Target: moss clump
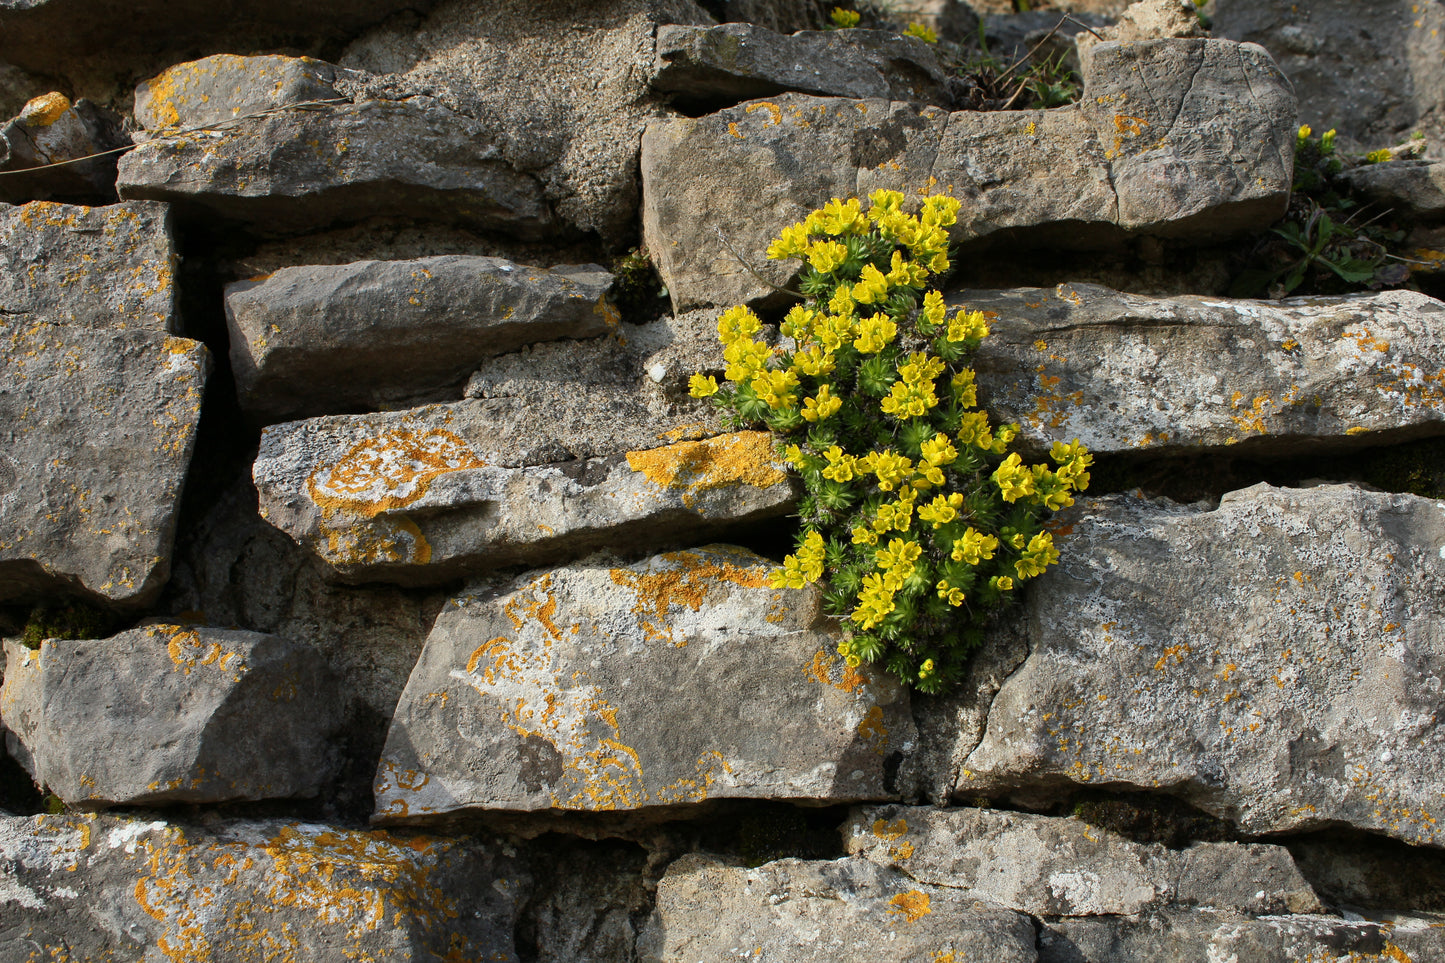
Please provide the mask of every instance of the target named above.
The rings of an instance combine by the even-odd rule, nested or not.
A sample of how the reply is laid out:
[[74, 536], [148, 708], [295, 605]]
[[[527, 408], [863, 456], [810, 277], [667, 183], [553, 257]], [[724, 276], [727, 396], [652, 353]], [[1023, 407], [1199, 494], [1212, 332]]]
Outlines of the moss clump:
[[46, 638], [75, 639], [101, 638], [112, 634], [118, 622], [114, 615], [94, 605], [80, 601], [43, 604], [33, 608], [22, 630], [21, 642], [28, 648], [36, 650]]
[[637, 323], [652, 319], [660, 313], [667, 292], [646, 250], [642, 248], [634, 248], [626, 254], [614, 260], [611, 267], [615, 278], [611, 292], [612, 299], [627, 321]]

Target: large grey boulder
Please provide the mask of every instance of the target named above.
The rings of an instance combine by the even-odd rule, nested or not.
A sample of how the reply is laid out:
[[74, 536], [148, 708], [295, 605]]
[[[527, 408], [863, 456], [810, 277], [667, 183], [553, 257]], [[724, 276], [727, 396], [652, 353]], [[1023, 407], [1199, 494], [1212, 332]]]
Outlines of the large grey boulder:
[[941, 809], [897, 805], [855, 809], [843, 829], [846, 850], [903, 872], [919, 882], [965, 890], [970, 896], [1036, 916], [1134, 916], [1171, 908], [1202, 907], [1245, 915], [1323, 912], [1321, 903], [1285, 848], [1263, 844], [1202, 843], [1181, 851], [1137, 843], [1081, 820], [975, 808]]
[[119, 133], [121, 119], [83, 98], [73, 104], [63, 94], [53, 91], [29, 100], [14, 118], [0, 127], [0, 192], [0, 201], [16, 203], [53, 199], [114, 201], [115, 156], [97, 156], [128, 144]]
[[131, 328], [177, 333], [175, 278], [177, 256], [168, 205], [139, 201], [95, 208], [39, 201], [15, 207], [0, 204], [0, 321], [49, 321], [84, 327]]
[[1438, 221], [1445, 212], [1445, 162], [1425, 160], [1398, 160], [1360, 166], [1345, 172], [1343, 176], [1350, 187], [1391, 211], [1398, 218]]
[[1421, 3], [1416, 0], [1380, 0], [1363, 5], [1352, 0], [1314, 0], [1306, 5], [1284, 0], [1214, 0], [1213, 35], [1260, 44], [1269, 49], [1293, 85], [1300, 102], [1300, 119], [1318, 131], [1336, 127], [1343, 136], [1370, 147], [1379, 147], [1435, 114], [1445, 97], [1445, 11], [1436, 3]]
[[339, 76], [353, 74], [331, 64], [308, 57], [266, 56], [242, 56], [219, 54], [170, 67], [136, 87], [134, 113], [136, 120], [147, 133], [225, 124], [267, 111], [344, 99], [334, 86]]
[[755, 300], [774, 294], [767, 282], [784, 285], [797, 263], [765, 261], [763, 251], [777, 233], [834, 197], [860, 196], [879, 188], [954, 194], [963, 204], [951, 237], [960, 242], [1004, 232], [1009, 239], [1087, 248], [1110, 245], [1127, 235], [1218, 237], [1266, 226], [1285, 212], [1292, 176], [1296, 108], [1287, 82], [1262, 48], [1216, 40], [1170, 39], [1097, 45], [1088, 63], [1083, 99], [1077, 105], [1049, 111], [957, 112], [872, 99], [842, 100], [791, 94], [738, 106], [700, 119], [677, 118], [650, 124], [643, 139], [644, 235], [677, 308]]
[[[142, 307], [132, 328], [102, 329], [79, 323], [47, 323], [26, 315], [0, 322], [0, 599], [15, 599], [56, 591], [81, 593], [119, 605], [140, 606], [155, 598], [167, 576], [176, 515], [193, 448], [210, 357], [204, 345], [145, 327], [157, 323]], [[60, 310], [81, 300], [71, 294], [47, 297]], [[102, 285], [102, 279], [80, 273], [77, 286]], [[44, 269], [63, 285], [56, 265]], [[20, 210], [35, 213], [37, 204]]]
[[605, 298], [613, 277], [597, 265], [566, 266], [548, 270], [488, 257], [444, 256], [401, 261], [364, 261], [347, 265], [286, 268], [257, 279], [227, 285], [225, 299], [233, 368], [243, 408], [267, 420], [393, 406], [398, 400], [436, 394], [451, 386], [459, 396], [462, 383], [484, 358], [509, 352], [528, 342], [601, 336], [617, 323], [616, 311]]
[[14, 753], [24, 762], [36, 781], [76, 808], [251, 800], [315, 795], [334, 772], [336, 760], [327, 742], [338, 732], [342, 705], [339, 686], [322, 658], [310, 648], [273, 635], [184, 625], [154, 625], [95, 640], [46, 639], [36, 652], [9, 642], [1, 708]]
[[479, 586], [449, 601], [436, 623], [394, 715], [375, 784], [377, 821], [417, 821], [463, 810], [638, 810], [734, 797], [829, 801], [885, 799], [894, 795], [887, 776], [890, 757], [911, 750], [914, 734], [906, 691], [885, 677], [853, 672], [833, 651], [839, 637], [822, 623], [816, 592], [769, 588], [770, 561], [735, 546], [714, 546], [657, 556], [629, 566], [602, 559], [526, 575], [507, 586]]
[[1060, 564], [1035, 584], [1021, 614], [1031, 651], [993, 699], [983, 737], [965, 753], [955, 787], [958, 795], [1050, 799], [1063, 787], [1095, 784], [1169, 791], [1253, 834], [1345, 825], [1421, 845], [1440, 846], [1445, 784], [1438, 764], [1445, 736], [1434, 723], [1442, 708], [1433, 680], [1445, 670], [1441, 592], [1445, 512], [1437, 501], [1338, 486], [1286, 490], [1260, 485], [1226, 495], [1215, 509], [1118, 496], [1082, 501], [1059, 521], [1069, 533]]
[[532, 889], [531, 873], [503, 844], [474, 836], [447, 839], [358, 830], [329, 824], [246, 820], [199, 824], [91, 815], [0, 817], [0, 869], [4, 874], [4, 927], [0, 929], [0, 959], [244, 960], [267, 957], [301, 961], [439, 959], [516, 960], [513, 928]]
[[1375, 294], [1255, 301], [1195, 297], [1149, 298], [1081, 284], [1045, 289], [959, 292], [949, 301], [986, 312], [991, 332], [975, 358], [981, 401], [1006, 422], [1020, 423], [1026, 443], [1045, 449], [1054, 441], [1080, 439], [1095, 452], [1171, 451], [1232, 446], [1278, 454], [1357, 444], [1385, 432], [1438, 433], [1445, 429], [1445, 395], [1435, 374], [1445, 368], [1445, 304], [1417, 292], [1392, 291]]
[[948, 79], [932, 47], [918, 39], [884, 31], [859, 29], [799, 32], [788, 36], [751, 24], [729, 23], [716, 26], [659, 26], [657, 37], [656, 72], [651, 82], [654, 90], [675, 95], [681, 103], [730, 103], [792, 91], [827, 96], [915, 101], [946, 107], [953, 105]]
[[[353, 222], [371, 216], [396, 216], [443, 221], [535, 239], [551, 233], [558, 225], [540, 183], [532, 173], [507, 158], [508, 129], [460, 114], [426, 96], [283, 109], [225, 123], [224, 128], [147, 140], [119, 160], [117, 189], [122, 198], [178, 201], [271, 233], [319, 229], [336, 222]], [[267, 100], [274, 85], [281, 83], [284, 95], [276, 106], [286, 108], [294, 91], [272, 77], [276, 57], [230, 58], [222, 71], [210, 68], [205, 61], [179, 66], [149, 84], [145, 114], [154, 124], [192, 115], [192, 103], [208, 96], [204, 109], [223, 116]], [[178, 77], [194, 82], [182, 98], [162, 96], [179, 84]]]
[[793, 504], [793, 486], [767, 432], [742, 432], [586, 459], [517, 467], [496, 465], [491, 457], [490, 418], [474, 402], [393, 413], [287, 423], [264, 430], [253, 472], [263, 517], [320, 557], [346, 580], [433, 584], [471, 572], [515, 564], [535, 564], [581, 556], [604, 547], [618, 550], [709, 538], [742, 524], [786, 514]]
[[924, 884], [857, 858], [833, 861], [778, 860], [753, 869], [730, 865], [698, 854], [675, 861], [658, 885], [656, 908], [638, 942], [638, 959], [644, 963], [690, 963], [701, 960], [760, 958], [815, 963], [865, 959], [882, 963], [946, 963], [951, 960], [985, 960], [997, 963], [1036, 963], [1035, 928], [1027, 917], [975, 899], [966, 892]]

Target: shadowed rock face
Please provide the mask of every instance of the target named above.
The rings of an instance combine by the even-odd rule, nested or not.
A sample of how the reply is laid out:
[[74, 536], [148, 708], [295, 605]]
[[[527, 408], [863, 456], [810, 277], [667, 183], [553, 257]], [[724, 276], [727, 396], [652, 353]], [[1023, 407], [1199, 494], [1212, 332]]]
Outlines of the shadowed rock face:
[[[960, 112], [885, 100], [843, 100], [785, 94], [696, 119], [673, 119], [650, 124], [643, 140], [644, 233], [677, 308], [763, 299], [773, 292], [728, 251], [761, 252], [778, 232], [833, 197], [860, 196], [879, 188], [955, 195], [963, 202], [952, 236], [959, 241], [1026, 230], [1069, 247], [1106, 247], [1131, 234], [1218, 237], [1265, 227], [1285, 211], [1291, 182], [1296, 107], [1288, 85], [1263, 48], [1199, 38], [1097, 44], [1086, 67], [1084, 97], [1076, 106], [1046, 111]], [[784, 285], [795, 264], [759, 260], [756, 268], [767, 281]]]
[[7, 647], [7, 669], [0, 707], [12, 736], [11, 752], [23, 758], [35, 779], [72, 806], [84, 809], [141, 804], [202, 803], [315, 795], [332, 775], [336, 761], [330, 742], [339, 732], [343, 702], [335, 679], [316, 651], [276, 636], [242, 631], [170, 625], [137, 629], [108, 639], [73, 641], [48, 638], [36, 652], [12, 644]]
[[743, 549], [715, 545], [616, 567], [594, 561], [524, 576], [506, 588], [453, 597], [439, 617], [397, 708], [376, 777], [377, 820], [417, 821], [465, 810], [632, 810], [725, 798], [832, 800], [889, 798], [886, 769], [889, 756], [911, 750], [914, 736], [906, 692], [884, 677], [855, 673], [834, 652], [837, 636], [819, 625], [816, 594], [768, 587], [772, 563]]
[[1445, 671], [1445, 644], [1440, 609], [1445, 512], [1436, 501], [1338, 486], [1293, 490], [1260, 485], [1227, 495], [1214, 511], [1122, 496], [1083, 501], [1060, 519], [1068, 535], [1062, 561], [1035, 585], [1023, 616], [1031, 647], [1027, 658], [1002, 686], [989, 711], [985, 736], [963, 757], [957, 793], [1038, 797], [1062, 786], [1098, 784], [1168, 790], [1252, 833], [1297, 831], [1343, 823], [1419, 845], [1441, 846], [1441, 734], [1433, 721], [1442, 710], [1435, 680]]
[[444, 957], [449, 951], [465, 959], [516, 960], [512, 932], [531, 889], [531, 874], [498, 843], [476, 837], [445, 839], [298, 822], [234, 820], [221, 826], [106, 816], [0, 817], [0, 856], [6, 871], [5, 929], [0, 934], [0, 954], [19, 961], [36, 950], [63, 950], [78, 959], [140, 959], [159, 950], [180, 959], [256, 959], [261, 951], [294, 960], [344, 959], [375, 962]]
[[1003, 421], [1020, 423], [1025, 443], [1045, 450], [1053, 441], [1081, 439], [1095, 453], [1219, 449], [1241, 443], [1282, 456], [1292, 450], [1342, 448], [1369, 442], [1376, 433], [1409, 429], [1425, 434], [1445, 431], [1445, 306], [1431, 297], [1408, 291], [1276, 301], [1244, 301], [1198, 297], [1147, 298], [1083, 284], [1008, 291], [962, 291], [948, 298], [955, 305], [986, 311], [991, 331], [975, 358], [981, 401]]

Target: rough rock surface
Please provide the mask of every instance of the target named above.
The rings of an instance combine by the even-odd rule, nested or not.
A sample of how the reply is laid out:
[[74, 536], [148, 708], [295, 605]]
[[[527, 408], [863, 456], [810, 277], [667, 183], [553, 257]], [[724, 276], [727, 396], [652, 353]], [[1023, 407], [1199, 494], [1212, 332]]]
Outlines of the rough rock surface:
[[973, 897], [1036, 916], [1134, 916], [1163, 909], [1195, 906], [1248, 915], [1323, 912], [1320, 901], [1296, 867], [1288, 851], [1280, 846], [1204, 843], [1179, 851], [1156, 844], [1142, 845], [1077, 819], [969, 808], [943, 810], [898, 805], [854, 810], [844, 829], [845, 847], [881, 865], [896, 868], [919, 882], [965, 890]]
[[658, 886], [657, 906], [638, 942], [638, 959], [647, 963], [675, 963], [748, 957], [822, 963], [843, 960], [868, 960], [886, 963], [987, 959], [996, 963], [1034, 963], [1037, 959], [1034, 925], [1024, 916], [978, 901], [965, 892], [922, 884], [859, 859], [831, 861], [778, 860], [750, 870], [700, 855], [675, 861]]
[[[44, 591], [81, 592], [118, 604], [142, 605], [155, 598], [167, 576], [176, 514], [194, 443], [210, 356], [202, 344], [144, 328], [148, 318], [125, 330], [91, 328], [73, 322], [49, 323], [23, 316], [0, 322], [0, 599], [28, 598]], [[52, 298], [61, 308], [73, 302], [69, 294]], [[100, 282], [81, 273], [81, 284]]]
[[1080, 30], [1073, 36], [1080, 58], [1086, 60], [1096, 44], [1102, 41], [1116, 41], [1131, 42], [1164, 38], [1198, 37], [1207, 35], [1200, 24], [1196, 10], [1188, 0], [1139, 0], [1127, 6], [1116, 22], [1097, 31]]
[[1441, 801], [1439, 695], [1432, 680], [1445, 671], [1445, 640], [1440, 609], [1445, 506], [1435, 501], [1337, 486], [1292, 490], [1260, 485], [1226, 495], [1215, 510], [1119, 496], [1083, 501], [1060, 520], [1068, 536], [1061, 563], [1035, 583], [1023, 614], [1031, 653], [992, 701], [985, 737], [964, 759], [956, 790], [962, 796], [1050, 797], [1059, 786], [1089, 784], [1167, 790], [1255, 835], [1344, 824], [1416, 844], [1440, 846]]
[[991, 333], [975, 357], [982, 402], [1006, 421], [1022, 424], [1024, 441], [1045, 449], [1054, 441], [1080, 439], [1094, 452], [1214, 448], [1243, 443], [1273, 455], [1367, 441], [1382, 431], [1438, 433], [1445, 429], [1445, 304], [1423, 294], [1406, 291], [1274, 301], [1241, 301], [1203, 297], [1147, 298], [1080, 283], [1049, 290], [963, 291], [948, 300], [987, 312]]
[[[71, 200], [113, 200], [117, 165], [114, 156], [80, 160], [127, 144], [119, 134], [119, 119], [84, 99], [74, 103], [57, 91], [28, 100], [17, 116], [0, 128], [0, 173], [0, 201], [13, 203], [60, 198]], [[58, 165], [45, 170], [34, 170], [47, 165]]]
[[791, 91], [827, 96], [915, 101], [946, 107], [953, 103], [948, 81], [932, 48], [921, 40], [879, 30], [802, 31], [788, 36], [748, 24], [729, 23], [717, 26], [663, 26], [658, 28], [656, 73], [652, 80], [653, 89], [675, 95], [680, 102], [729, 103]]
[[0, 711], [32, 776], [71, 806], [92, 810], [115, 805], [201, 803], [316, 795], [335, 769], [329, 742], [339, 733], [341, 693], [327, 665], [314, 650], [274, 635], [183, 625], [155, 625], [96, 640], [46, 639], [37, 652], [10, 643]]
[[136, 87], [134, 113], [136, 121], [148, 132], [224, 124], [250, 115], [280, 108], [343, 99], [334, 86], [338, 75], [352, 73], [312, 58], [276, 56], [241, 56], [220, 54], [176, 65]]
[[784, 515], [793, 503], [793, 486], [766, 433], [743, 432], [583, 460], [512, 468], [496, 465], [490, 451], [490, 419], [471, 402], [382, 415], [316, 419], [273, 426], [264, 432], [253, 471], [263, 516], [350, 580], [382, 580], [405, 584], [433, 584], [470, 572], [517, 564], [539, 564], [594, 551], [707, 538], [743, 523]]
[[364, 261], [348, 265], [287, 268], [261, 278], [228, 285], [225, 296], [232, 364], [243, 408], [266, 418], [295, 417], [393, 406], [397, 400], [435, 395], [447, 387], [457, 388], [484, 358], [512, 351], [529, 342], [600, 336], [617, 323], [615, 310], [605, 297], [613, 276], [597, 265], [566, 266], [549, 270], [486, 257], [445, 256], [402, 261]]
[[1415, 218], [1437, 220], [1445, 213], [1445, 162], [1422, 160], [1401, 160], [1361, 166], [1348, 171], [1343, 175], [1350, 186], [1402, 218]]
[[51, 321], [73, 326], [115, 328], [142, 328], [176, 334], [174, 277], [177, 257], [167, 205], [139, 201], [94, 208], [39, 201], [15, 207], [0, 204], [0, 321]]
[[698, 550], [666, 554], [627, 566], [597, 560], [521, 577], [507, 588], [481, 586], [450, 601], [439, 617], [395, 714], [376, 778], [376, 819], [410, 821], [463, 810], [630, 810], [731, 797], [844, 801], [889, 798], [888, 757], [911, 750], [914, 735], [906, 692], [890, 680], [853, 672], [833, 652], [837, 637], [822, 627], [816, 594], [768, 587], [771, 562], [741, 548], [714, 546]]
[[531, 888], [531, 875], [501, 844], [476, 837], [447, 839], [308, 823], [244, 820], [204, 825], [104, 816], [0, 817], [0, 863], [4, 872], [4, 928], [0, 932], [0, 957], [9, 960], [100, 959], [352, 960], [363, 963], [418, 959], [516, 960], [512, 929]]
[[956, 195], [963, 205], [952, 235], [958, 242], [1006, 231], [1073, 247], [1108, 246], [1127, 233], [1206, 237], [1265, 227], [1285, 211], [1292, 173], [1295, 114], [1293, 95], [1266, 52], [1256, 46], [1201, 39], [1099, 44], [1090, 60], [1081, 104], [1049, 111], [957, 112], [879, 100], [843, 100], [784, 94], [772, 101], [754, 101], [699, 119], [682, 118], [650, 124], [643, 139], [644, 235], [677, 309], [760, 299], [774, 293], [729, 251], [729, 244], [769, 282], [783, 285], [796, 265], [762, 258], [770, 238], [834, 196], [861, 195], [878, 188]]
[[1301, 121], [1320, 131], [1336, 127], [1342, 135], [1373, 148], [1387, 143], [1438, 110], [1445, 97], [1445, 5], [1414, 0], [1385, 0], [1364, 4], [1348, 0], [1313, 0], [1308, 5], [1284, 0], [1214, 0], [1213, 35], [1261, 44], [1273, 54], [1299, 96]]
[[[120, 158], [117, 189], [122, 198], [177, 201], [270, 233], [310, 230], [372, 216], [399, 216], [438, 220], [483, 230], [499, 230], [525, 238], [537, 238], [559, 227], [537, 178], [503, 158], [508, 130], [455, 113], [431, 98], [418, 96], [399, 100], [371, 100], [305, 109], [290, 109], [230, 123], [225, 129], [148, 140]], [[255, 66], [257, 74], [270, 68], [264, 63]]]

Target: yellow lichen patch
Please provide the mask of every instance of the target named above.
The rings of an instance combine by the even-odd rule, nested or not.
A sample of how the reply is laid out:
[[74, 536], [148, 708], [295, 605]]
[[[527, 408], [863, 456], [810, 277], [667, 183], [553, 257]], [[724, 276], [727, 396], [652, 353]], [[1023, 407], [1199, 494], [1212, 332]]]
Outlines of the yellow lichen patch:
[[605, 295], [598, 298], [593, 307], [593, 313], [599, 315], [608, 329], [614, 332], [618, 330], [621, 322], [621, 314], [615, 305]]
[[773, 455], [771, 437], [767, 432], [745, 431], [693, 442], [684, 442], [651, 450], [626, 452], [629, 467], [660, 488], [683, 491], [683, 504], [693, 508], [698, 495], [707, 491], [741, 485], [764, 488], [783, 483], [787, 477]]
[[782, 114], [781, 109], [774, 103], [766, 101], [760, 101], [748, 104], [745, 108], [745, 112], [750, 115], [755, 111], [763, 108], [769, 112], [773, 126], [781, 124]]
[[[1243, 414], [1230, 414], [1230, 418], [1242, 432], [1254, 432], [1260, 434], [1268, 434], [1268, 429], [1263, 419], [1270, 413], [1268, 409], [1273, 403], [1268, 395], [1263, 395], [1253, 398], [1250, 408], [1244, 410]], [[1241, 393], [1235, 391], [1231, 402], [1232, 408], [1239, 409]]]
[[857, 727], [856, 733], [877, 755], [885, 755], [888, 745], [888, 730], [883, 722], [883, 712], [880, 706], [874, 705], [868, 711]]
[[890, 913], [902, 915], [906, 922], [912, 923], [931, 913], [931, 901], [929, 895], [916, 889], [894, 895], [889, 901], [891, 906]]
[[337, 462], [317, 468], [306, 481], [313, 502], [324, 509], [332, 509], [367, 518], [410, 504], [423, 496], [434, 479], [447, 473], [484, 467], [485, 463], [454, 433], [439, 428], [421, 432], [402, 428], [356, 444]]
[[956, 958], [954, 950], [939, 950], [934, 953], [931, 963], [962, 963], [958, 958]]
[[320, 540], [316, 549], [327, 561], [337, 565], [426, 564], [430, 562], [432, 551], [429, 543], [415, 522], [403, 516], [376, 518], [367, 523], [358, 524], [333, 510], [324, 515], [319, 528]]
[[239, 653], [228, 651], [216, 641], [203, 642], [198, 631], [177, 625], [155, 625], [146, 629], [150, 638], [165, 637], [169, 656], [176, 669], [187, 675], [200, 666], [212, 666], [220, 671], [230, 673], [236, 682], [247, 672], [246, 663]]
[[907, 833], [908, 827], [906, 822], [903, 818], [899, 818], [890, 823], [883, 819], [875, 820], [872, 826], [872, 832], [878, 838], [885, 841], [897, 840]]
[[694, 422], [681, 425], [658, 434], [657, 438], [662, 441], [673, 443], [699, 440], [706, 437], [707, 431], [705, 426], [700, 422]]
[[720, 582], [753, 589], [762, 589], [768, 586], [767, 568], [760, 566], [743, 567], [706, 557], [695, 552], [673, 552], [662, 555], [663, 563], [677, 567], [644, 573], [628, 569], [611, 569], [610, 576], [613, 582], [634, 592], [637, 600], [630, 611], [639, 616], [639, 624], [647, 641], [662, 641], [678, 647], [686, 646], [686, 640], [676, 641], [668, 614], [673, 605], [685, 605], [693, 611], [699, 611], [711, 588]]
[[25, 126], [32, 128], [47, 127], [55, 123], [72, 105], [70, 100], [60, 92], [50, 92], [32, 99], [25, 104], [20, 113], [20, 119]]
[[1154, 666], [1155, 671], [1164, 671], [1171, 662], [1176, 665], [1182, 664], [1184, 657], [1192, 651], [1192, 647], [1187, 642], [1182, 644], [1166, 646]]
[[868, 680], [843, 660], [826, 649], [820, 648], [803, 670], [805, 676], [821, 684], [831, 686], [841, 691], [852, 693], [867, 684]]

